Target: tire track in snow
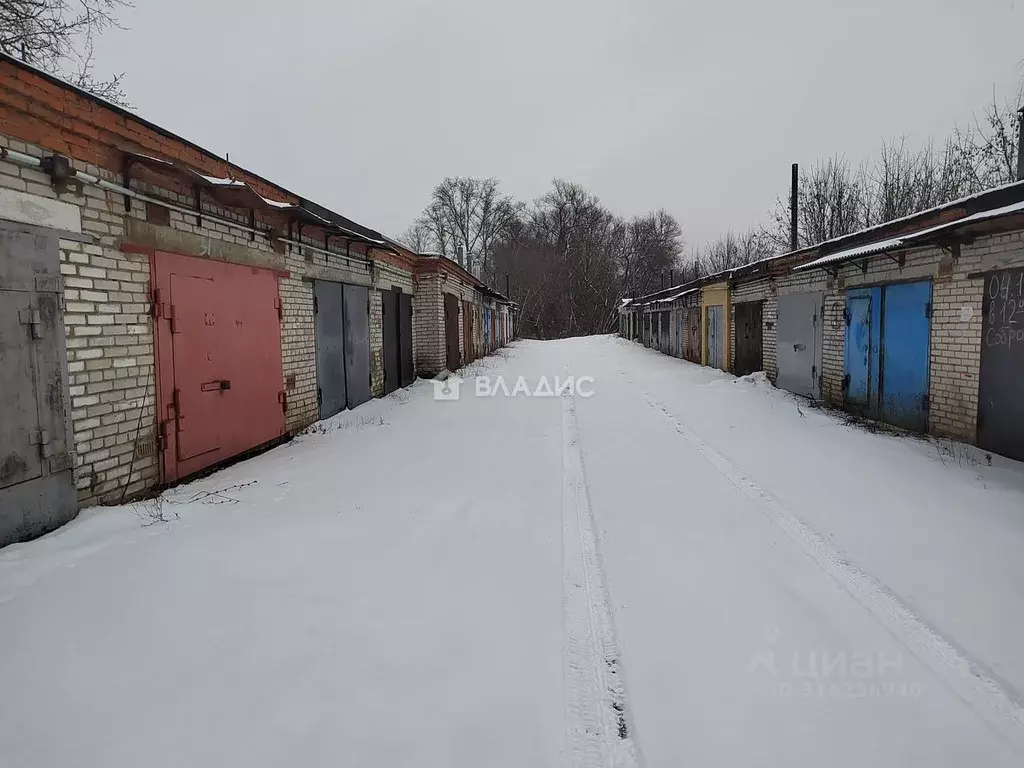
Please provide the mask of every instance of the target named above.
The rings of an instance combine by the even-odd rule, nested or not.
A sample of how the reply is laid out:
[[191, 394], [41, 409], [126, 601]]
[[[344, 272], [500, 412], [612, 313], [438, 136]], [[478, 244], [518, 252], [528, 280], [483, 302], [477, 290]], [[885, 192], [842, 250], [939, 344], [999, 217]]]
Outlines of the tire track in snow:
[[794, 542], [901, 642], [959, 698], [1019, 751], [1024, 752], [1024, 710], [999, 684], [981, 671], [961, 651], [922, 621], [897, 597], [868, 574], [846, 559], [835, 546], [788, 510], [777, 498], [759, 486], [672, 414], [660, 399], [641, 389], [644, 398], [653, 409], [662, 415], [677, 432], [733, 485], [747, 497], [759, 503], [768, 518], [788, 535]]
[[570, 392], [561, 398], [563, 483], [561, 508], [563, 535], [563, 660], [568, 745], [572, 768], [637, 768], [640, 764], [622, 675], [620, 658], [591, 511], [588, 486], [585, 480], [574, 399]]

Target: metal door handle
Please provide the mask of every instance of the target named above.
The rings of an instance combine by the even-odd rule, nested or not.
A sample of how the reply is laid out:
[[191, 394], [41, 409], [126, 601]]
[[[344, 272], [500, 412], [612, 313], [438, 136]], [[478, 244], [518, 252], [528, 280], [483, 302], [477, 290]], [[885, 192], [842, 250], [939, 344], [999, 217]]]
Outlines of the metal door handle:
[[222, 391], [231, 389], [231, 384], [230, 380], [214, 380], [212, 381], [201, 384], [201, 391], [207, 392], [216, 391]]
[[806, 350], [806, 345], [801, 343], [798, 343], [793, 345], [794, 351], [802, 351]]

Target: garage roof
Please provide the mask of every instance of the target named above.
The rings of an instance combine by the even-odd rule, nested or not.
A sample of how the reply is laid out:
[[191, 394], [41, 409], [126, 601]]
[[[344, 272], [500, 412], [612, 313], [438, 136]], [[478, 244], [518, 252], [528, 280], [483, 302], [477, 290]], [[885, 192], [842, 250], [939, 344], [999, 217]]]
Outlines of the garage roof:
[[799, 271], [830, 266], [864, 257], [908, 248], [923, 244], [934, 239], [937, 234], [950, 231], [971, 224], [1000, 218], [1024, 212], [1024, 201], [989, 210], [979, 212], [954, 221], [868, 244], [835, 252], [794, 268], [794, 271]]

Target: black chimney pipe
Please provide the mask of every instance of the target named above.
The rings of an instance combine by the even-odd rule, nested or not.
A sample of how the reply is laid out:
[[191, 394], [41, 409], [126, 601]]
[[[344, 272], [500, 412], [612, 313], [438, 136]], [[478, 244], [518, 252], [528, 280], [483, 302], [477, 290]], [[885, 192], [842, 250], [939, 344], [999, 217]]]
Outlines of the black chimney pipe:
[[675, 284], [674, 275], [674, 269], [670, 269], [669, 274], [669, 285], [670, 287], [674, 285]]
[[1017, 181], [1024, 181], [1024, 106], [1018, 112], [1019, 117], [1018, 128], [1017, 173]]
[[506, 272], [506, 297], [511, 299], [510, 290], [510, 273]]
[[791, 170], [791, 210], [790, 237], [791, 251], [798, 251], [798, 191], [799, 177], [798, 164], [793, 162]]

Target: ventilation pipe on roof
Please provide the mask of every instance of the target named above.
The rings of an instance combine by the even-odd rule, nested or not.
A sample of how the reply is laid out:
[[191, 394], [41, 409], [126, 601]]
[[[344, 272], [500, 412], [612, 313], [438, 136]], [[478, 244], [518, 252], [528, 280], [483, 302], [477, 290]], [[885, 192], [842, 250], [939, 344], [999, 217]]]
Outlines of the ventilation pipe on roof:
[[1019, 110], [1018, 135], [1017, 164], [1017, 181], [1024, 181], [1024, 106]]
[[799, 249], [798, 238], [798, 191], [799, 177], [798, 164], [793, 162], [791, 170], [791, 206], [790, 239], [791, 251], [795, 251]]

